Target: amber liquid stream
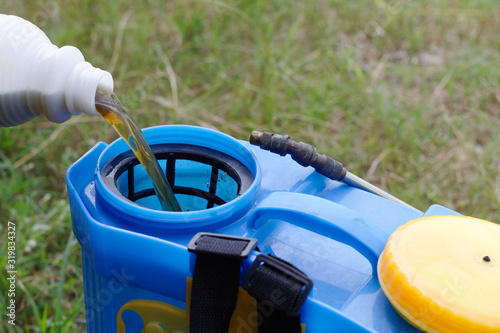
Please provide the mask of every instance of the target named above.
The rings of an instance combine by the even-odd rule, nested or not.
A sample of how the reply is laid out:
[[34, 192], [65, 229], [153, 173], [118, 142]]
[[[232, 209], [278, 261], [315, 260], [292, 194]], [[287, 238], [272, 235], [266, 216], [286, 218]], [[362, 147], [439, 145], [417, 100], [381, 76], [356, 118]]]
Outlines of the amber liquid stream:
[[123, 105], [113, 92], [108, 93], [98, 90], [96, 94], [95, 102], [97, 110], [103, 117], [117, 132], [129, 146], [150, 177], [162, 208], [165, 211], [182, 211], [167, 180], [156, 158], [152, 152], [143, 135], [141, 130], [135, 121], [127, 112]]

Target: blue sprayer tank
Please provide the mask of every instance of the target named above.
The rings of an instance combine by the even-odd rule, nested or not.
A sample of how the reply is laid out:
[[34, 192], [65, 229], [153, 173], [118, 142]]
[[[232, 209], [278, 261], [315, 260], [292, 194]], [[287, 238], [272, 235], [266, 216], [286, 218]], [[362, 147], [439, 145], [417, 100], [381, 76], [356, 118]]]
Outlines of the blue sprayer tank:
[[[310, 168], [301, 167], [288, 156], [280, 157], [219, 132], [199, 127], [175, 125], [147, 128], [143, 132], [174, 188], [183, 189], [177, 197], [184, 212], [161, 212], [150, 181], [142, 167], [136, 163], [126, 143], [120, 139], [111, 144], [99, 143], [68, 169], [67, 182], [74, 234], [81, 243], [87, 332], [140, 332], [146, 322], [144, 309], [150, 306], [164, 311], [163, 319], [185, 321], [187, 277], [192, 276], [195, 255], [187, 250], [188, 243], [198, 231], [257, 238], [260, 252], [270, 253], [291, 263], [307, 274], [315, 285], [299, 312], [308, 333], [331, 332], [419, 332], [395, 311], [381, 289], [376, 274], [377, 261], [390, 234], [406, 222], [425, 216], [459, 214], [437, 204], [421, 213], [365, 191], [325, 178]], [[242, 262], [242, 277], [258, 255], [255, 251]]]

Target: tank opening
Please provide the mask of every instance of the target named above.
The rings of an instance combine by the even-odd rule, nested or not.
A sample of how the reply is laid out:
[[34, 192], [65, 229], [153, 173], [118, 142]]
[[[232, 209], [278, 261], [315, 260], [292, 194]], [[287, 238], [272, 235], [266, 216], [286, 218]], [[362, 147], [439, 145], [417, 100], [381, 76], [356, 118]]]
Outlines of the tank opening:
[[[183, 144], [161, 144], [150, 146], [168, 180], [183, 211], [192, 211], [213, 208], [224, 204], [238, 197], [248, 189], [254, 180], [254, 175], [245, 165], [236, 159], [224, 153], [206, 147]], [[134, 203], [152, 209], [161, 210], [161, 206], [153, 188], [151, 180], [142, 166], [130, 150], [114, 157], [103, 167], [101, 174], [105, 185], [117, 195], [121, 196]]]

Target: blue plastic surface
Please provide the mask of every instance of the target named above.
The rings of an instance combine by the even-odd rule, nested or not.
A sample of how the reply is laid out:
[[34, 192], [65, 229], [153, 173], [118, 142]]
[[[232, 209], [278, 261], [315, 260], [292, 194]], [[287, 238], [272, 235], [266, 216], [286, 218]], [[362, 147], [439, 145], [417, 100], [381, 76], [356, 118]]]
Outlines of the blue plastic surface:
[[[216, 131], [193, 126], [162, 126], [145, 129], [144, 134], [149, 144], [172, 143], [196, 145], [214, 149], [235, 157], [253, 173], [254, 180], [249, 189], [240, 196], [223, 205], [208, 209], [188, 212], [164, 212], [140, 206], [116, 195], [104, 185], [100, 171], [111, 158], [129, 149], [121, 139], [110, 144], [99, 143], [67, 171], [67, 182], [74, 232], [82, 248], [87, 322], [88, 332], [116, 332], [116, 317], [121, 306], [131, 299], [151, 299], [169, 303], [181, 308], [185, 308], [186, 276], [192, 276], [195, 255], [189, 254], [185, 246], [197, 232], [202, 231], [257, 238], [261, 252], [271, 253], [290, 262], [306, 273], [314, 282], [314, 287], [300, 313], [308, 332], [419, 332], [396, 313], [383, 293], [376, 277], [376, 264], [389, 236], [399, 226], [422, 215], [417, 212], [372, 194], [325, 178], [310, 168], [303, 168], [289, 158], [272, 154]], [[425, 215], [448, 214], [459, 214], [435, 204]], [[256, 252], [242, 262], [244, 276], [256, 256]]]

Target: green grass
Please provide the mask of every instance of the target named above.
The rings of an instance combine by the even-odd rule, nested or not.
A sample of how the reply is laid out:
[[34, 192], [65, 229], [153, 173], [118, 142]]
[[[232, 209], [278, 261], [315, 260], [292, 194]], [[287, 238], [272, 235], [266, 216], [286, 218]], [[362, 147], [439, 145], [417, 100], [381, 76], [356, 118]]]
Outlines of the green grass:
[[[115, 79], [115, 91], [142, 127], [171, 123], [194, 124], [215, 128], [244, 140], [253, 129], [290, 134], [293, 139], [314, 144], [319, 151], [337, 158], [352, 172], [423, 210], [436, 202], [465, 214], [500, 222], [500, 137], [500, 72], [499, 3], [495, 0], [421, 1], [391, 0], [321, 1], [287, 1], [283, 0], [227, 1], [215, 0], [193, 1], [38, 1], [0, 0], [0, 11], [21, 16], [38, 24], [56, 45], [76, 45], [92, 64], [111, 71]], [[85, 326], [79, 246], [72, 235], [64, 178], [65, 170], [98, 141], [110, 142], [118, 136], [102, 119], [82, 115], [60, 126], [38, 119], [19, 127], [0, 130], [0, 249], [4, 252], [7, 220], [16, 223], [19, 278], [17, 327], [5, 326], [6, 332], [83, 332]], [[7, 285], [5, 279], [0, 279], [0, 304], [4, 304]], [[5, 267], [5, 257], [1, 255], [0, 266]]]

